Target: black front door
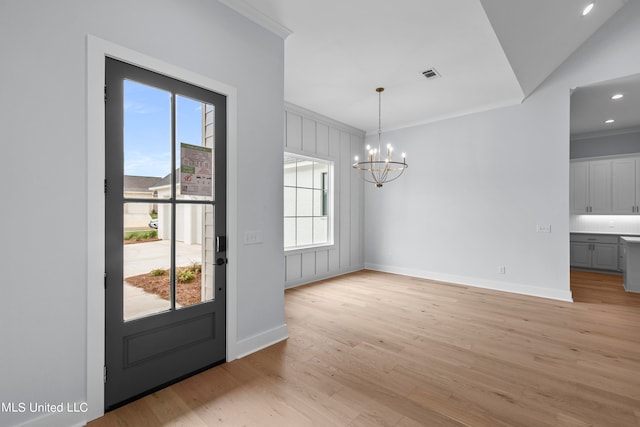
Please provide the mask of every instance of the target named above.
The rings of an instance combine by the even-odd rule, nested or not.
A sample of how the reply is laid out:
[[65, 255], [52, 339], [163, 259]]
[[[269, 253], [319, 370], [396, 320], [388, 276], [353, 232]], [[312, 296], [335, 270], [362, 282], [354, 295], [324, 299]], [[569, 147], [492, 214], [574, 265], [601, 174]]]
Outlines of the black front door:
[[210, 366], [223, 362], [226, 356], [226, 243], [226, 208], [226, 97], [202, 88], [116, 60], [106, 58], [105, 104], [106, 167], [105, 188], [106, 206], [105, 251], [106, 351], [105, 409], [109, 409]]

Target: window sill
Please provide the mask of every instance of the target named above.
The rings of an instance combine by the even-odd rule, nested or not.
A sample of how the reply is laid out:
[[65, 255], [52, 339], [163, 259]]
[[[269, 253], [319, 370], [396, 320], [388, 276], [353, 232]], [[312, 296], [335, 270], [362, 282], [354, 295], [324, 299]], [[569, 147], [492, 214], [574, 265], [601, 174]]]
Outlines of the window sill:
[[321, 244], [308, 246], [285, 249], [284, 252], [285, 256], [311, 252], [315, 252], [319, 250], [334, 250], [335, 246], [334, 242], [329, 244]]

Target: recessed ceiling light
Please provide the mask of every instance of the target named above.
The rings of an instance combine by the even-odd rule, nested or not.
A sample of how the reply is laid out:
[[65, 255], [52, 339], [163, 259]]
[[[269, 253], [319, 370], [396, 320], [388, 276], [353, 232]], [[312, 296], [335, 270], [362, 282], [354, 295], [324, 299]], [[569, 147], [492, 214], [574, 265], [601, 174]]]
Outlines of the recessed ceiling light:
[[591, 3], [588, 5], [583, 9], [582, 16], [585, 16], [591, 12], [594, 6], [594, 3]]
[[618, 100], [622, 98], [623, 98], [624, 95], [620, 93], [618, 93], [611, 96], [612, 101], [613, 100]]
[[605, 121], [606, 124], [610, 124], [615, 122], [615, 120], [613, 119], [609, 119]]

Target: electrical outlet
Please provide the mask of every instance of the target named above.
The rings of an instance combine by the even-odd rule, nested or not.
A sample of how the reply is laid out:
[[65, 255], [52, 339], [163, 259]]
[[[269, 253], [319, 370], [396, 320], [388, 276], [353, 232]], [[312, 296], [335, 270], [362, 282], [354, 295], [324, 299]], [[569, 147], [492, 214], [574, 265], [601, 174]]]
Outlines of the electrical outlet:
[[498, 270], [499, 274], [504, 274], [502, 275], [506, 274], [506, 267], [504, 266], [500, 266]]

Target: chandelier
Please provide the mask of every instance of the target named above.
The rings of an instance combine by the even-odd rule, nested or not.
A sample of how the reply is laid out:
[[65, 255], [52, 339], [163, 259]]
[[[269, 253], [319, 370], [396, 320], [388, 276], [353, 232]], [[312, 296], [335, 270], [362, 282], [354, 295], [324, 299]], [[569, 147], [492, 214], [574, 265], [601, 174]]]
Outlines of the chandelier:
[[378, 188], [382, 187], [384, 183], [390, 182], [400, 177], [408, 166], [405, 153], [401, 153], [402, 161], [393, 161], [393, 154], [394, 150], [390, 143], [385, 146], [385, 153], [383, 153], [381, 139], [381, 94], [385, 89], [381, 87], [376, 89], [379, 99], [378, 143], [377, 148], [373, 148], [369, 145], [366, 146], [365, 160], [359, 161], [358, 155], [355, 158], [355, 163], [351, 166], [358, 171], [360, 175], [366, 182], [375, 183]]

